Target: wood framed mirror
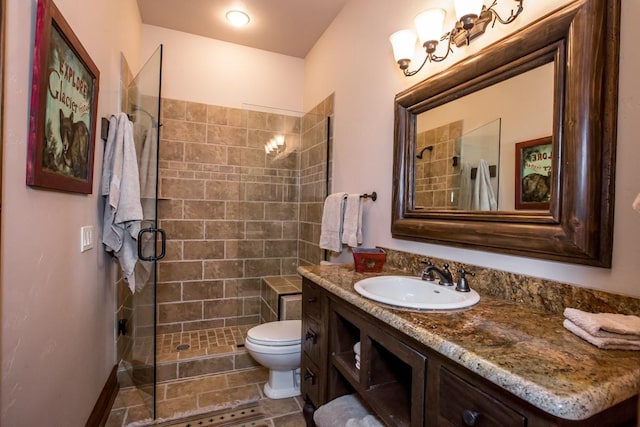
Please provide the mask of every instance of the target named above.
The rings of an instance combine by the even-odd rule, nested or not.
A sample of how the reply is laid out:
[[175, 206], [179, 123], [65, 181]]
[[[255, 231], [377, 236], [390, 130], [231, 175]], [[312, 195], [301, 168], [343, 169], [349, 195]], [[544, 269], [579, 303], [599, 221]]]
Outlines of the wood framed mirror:
[[[577, 0], [439, 73], [396, 95], [395, 105], [393, 203], [391, 231], [394, 238], [420, 241], [593, 266], [610, 267], [612, 254], [619, 42], [620, 0]], [[548, 154], [547, 169], [548, 198], [542, 203], [532, 204], [532, 209], [499, 208], [492, 211], [436, 207], [425, 208], [418, 200], [421, 196], [416, 172], [422, 172], [416, 159], [432, 152], [424, 142], [419, 148], [418, 120], [424, 114], [446, 106], [462, 98], [544, 67], [550, 68], [553, 76], [549, 106], [540, 110], [550, 110], [550, 135], [536, 135], [546, 141], [544, 156]], [[516, 160], [501, 157], [498, 170], [517, 170]], [[456, 138], [450, 137], [451, 147], [445, 156], [448, 163], [456, 154]], [[448, 119], [454, 127], [461, 121], [461, 114], [454, 114]], [[454, 160], [447, 173], [454, 178], [457, 173]], [[451, 202], [455, 195], [453, 191], [445, 196]], [[514, 194], [501, 194], [500, 197], [514, 198]]]

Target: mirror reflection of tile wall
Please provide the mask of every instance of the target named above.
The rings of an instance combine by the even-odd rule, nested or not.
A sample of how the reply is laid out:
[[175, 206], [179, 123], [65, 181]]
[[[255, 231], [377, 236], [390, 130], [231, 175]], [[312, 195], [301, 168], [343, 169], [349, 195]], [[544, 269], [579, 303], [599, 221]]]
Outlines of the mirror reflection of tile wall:
[[459, 120], [433, 129], [418, 133], [415, 163], [415, 207], [425, 209], [450, 209], [455, 208], [460, 185], [460, 166], [458, 161], [460, 157], [460, 138], [462, 134], [463, 121]]

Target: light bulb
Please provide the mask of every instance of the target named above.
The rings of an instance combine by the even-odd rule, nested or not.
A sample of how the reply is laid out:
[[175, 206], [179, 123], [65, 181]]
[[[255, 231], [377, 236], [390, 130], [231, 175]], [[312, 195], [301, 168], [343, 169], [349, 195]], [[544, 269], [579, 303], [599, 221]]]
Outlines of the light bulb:
[[249, 16], [244, 12], [237, 10], [231, 10], [226, 13], [226, 18], [229, 23], [234, 26], [238, 27], [242, 27], [248, 24], [250, 20]]

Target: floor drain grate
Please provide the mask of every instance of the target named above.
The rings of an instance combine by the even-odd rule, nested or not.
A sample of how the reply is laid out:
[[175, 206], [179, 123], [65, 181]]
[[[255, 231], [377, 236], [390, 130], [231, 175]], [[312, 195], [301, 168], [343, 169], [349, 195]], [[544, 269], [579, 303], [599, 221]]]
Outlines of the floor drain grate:
[[191, 347], [190, 346], [189, 344], [181, 344], [176, 347], [176, 348], [178, 351], [187, 350]]

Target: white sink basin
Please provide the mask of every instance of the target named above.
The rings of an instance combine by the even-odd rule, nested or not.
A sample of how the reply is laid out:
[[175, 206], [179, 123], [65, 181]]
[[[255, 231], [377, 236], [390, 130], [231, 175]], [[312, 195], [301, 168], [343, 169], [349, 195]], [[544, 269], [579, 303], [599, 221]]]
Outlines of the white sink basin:
[[415, 309], [447, 310], [465, 308], [477, 304], [480, 299], [479, 294], [473, 290], [469, 292], [459, 292], [454, 290], [455, 286], [446, 286], [440, 285], [436, 282], [426, 281], [416, 277], [402, 276], [378, 276], [357, 281], [354, 289], [361, 295], [375, 301], [391, 305]]

